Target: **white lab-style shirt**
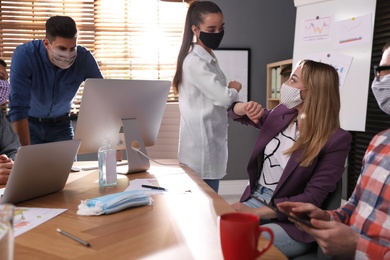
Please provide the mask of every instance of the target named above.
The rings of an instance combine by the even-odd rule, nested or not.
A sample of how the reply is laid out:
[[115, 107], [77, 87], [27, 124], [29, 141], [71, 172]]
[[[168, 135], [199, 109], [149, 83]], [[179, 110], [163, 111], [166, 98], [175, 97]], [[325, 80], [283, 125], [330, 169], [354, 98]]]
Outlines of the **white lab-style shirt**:
[[239, 100], [238, 92], [234, 89], [229, 89], [227, 79], [221, 70], [214, 54], [210, 54], [201, 46], [194, 44], [192, 50], [186, 57], [183, 64], [183, 74], [182, 83], [179, 89], [179, 106], [181, 115], [179, 141], [178, 158], [180, 162], [187, 165], [203, 179], [220, 179], [226, 175], [226, 171], [228, 156], [227, 137], [228, 139], [228, 120], [227, 109], [233, 102]]

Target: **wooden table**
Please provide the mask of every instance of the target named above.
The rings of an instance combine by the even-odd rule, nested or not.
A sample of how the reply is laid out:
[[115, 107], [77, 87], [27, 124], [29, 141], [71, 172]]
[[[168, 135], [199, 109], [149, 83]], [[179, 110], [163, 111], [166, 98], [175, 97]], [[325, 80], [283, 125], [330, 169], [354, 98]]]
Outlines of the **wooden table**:
[[[217, 223], [218, 215], [234, 211], [228, 203], [224, 200], [188, 168], [176, 166], [160, 166], [152, 165], [151, 169], [147, 172], [125, 175], [118, 175], [118, 186], [102, 188], [98, 186], [98, 170], [71, 173], [66, 186], [62, 191], [16, 205], [26, 207], [67, 208], [66, 212], [19, 236], [15, 240], [15, 259], [111, 259], [202, 259], [223, 259], [221, 250]], [[170, 193], [162, 195], [153, 195], [154, 205], [128, 209], [111, 215], [93, 216], [79, 216], [76, 212], [81, 200], [98, 197], [106, 194], [124, 191], [129, 184], [129, 180], [142, 178], [156, 178], [161, 186], [169, 187], [176, 186], [180, 190], [191, 190], [191, 193]], [[56, 232], [58, 227], [90, 243], [92, 247], [87, 247]], [[260, 259], [287, 259], [280, 251], [273, 247], [263, 255]], [[259, 246], [267, 241], [260, 240]]]

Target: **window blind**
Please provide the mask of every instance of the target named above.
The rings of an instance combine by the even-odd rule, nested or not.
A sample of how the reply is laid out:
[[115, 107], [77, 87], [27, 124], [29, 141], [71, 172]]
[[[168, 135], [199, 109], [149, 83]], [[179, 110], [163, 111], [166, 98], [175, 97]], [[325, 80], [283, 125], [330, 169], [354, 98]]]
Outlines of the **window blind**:
[[[66, 15], [72, 17], [75, 21], [79, 30], [78, 37], [78, 44], [86, 47], [93, 53], [100, 67], [105, 78], [134, 79], [157, 79], [172, 80], [176, 69], [176, 62], [182, 39], [184, 25], [188, 4], [184, 3], [170, 3], [157, 0], [37, 0], [2, 1], [0, 3], [0, 57], [6, 61], [9, 69], [13, 51], [19, 45], [32, 40], [45, 38], [45, 23], [48, 18], [55, 15]], [[77, 114], [83, 90], [82, 86], [74, 101], [72, 113]], [[177, 101], [177, 97], [171, 90], [167, 101]]]
[[49, 0], [33, 1], [29, 0], [7, 1], [2, 0], [0, 3], [0, 41], [1, 57], [10, 65], [12, 54], [15, 48], [19, 45], [32, 40], [41, 39], [45, 38], [45, 23], [48, 18], [55, 15], [66, 15], [70, 16], [76, 21], [79, 31], [78, 44], [85, 46], [93, 52], [94, 50], [94, 0], [86, 0], [82, 1], [70, 0]]
[[[163, 79], [172, 80], [176, 67], [177, 56], [180, 48], [186, 14], [188, 6], [184, 3], [171, 3], [161, 2], [157, 0], [135, 0], [131, 1], [125, 0], [110, 1], [104, 0], [97, 0], [95, 3], [95, 22], [94, 53], [106, 78], [145, 79]], [[171, 91], [169, 98], [170, 101], [177, 99]]]

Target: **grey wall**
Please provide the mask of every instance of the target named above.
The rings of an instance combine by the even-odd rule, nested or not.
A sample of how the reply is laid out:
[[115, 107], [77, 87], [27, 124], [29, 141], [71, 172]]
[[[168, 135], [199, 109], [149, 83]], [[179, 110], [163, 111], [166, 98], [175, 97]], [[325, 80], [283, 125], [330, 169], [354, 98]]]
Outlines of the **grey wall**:
[[[293, 57], [293, 48], [295, 25], [296, 10], [293, 0], [213, 0], [222, 10], [224, 14], [225, 28], [225, 35], [220, 47], [223, 48], [250, 48], [250, 72], [249, 93], [250, 99], [258, 102], [265, 105], [266, 97], [266, 64], [281, 60], [290, 59]], [[256, 129], [230, 121], [229, 130], [229, 151], [228, 174], [224, 179], [247, 179], [246, 168], [255, 141], [258, 133]]]

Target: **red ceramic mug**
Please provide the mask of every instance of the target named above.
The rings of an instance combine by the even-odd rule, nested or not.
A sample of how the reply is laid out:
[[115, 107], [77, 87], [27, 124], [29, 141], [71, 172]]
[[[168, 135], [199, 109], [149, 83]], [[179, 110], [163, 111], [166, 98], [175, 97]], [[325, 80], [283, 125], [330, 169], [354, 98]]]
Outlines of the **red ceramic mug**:
[[[266, 227], [259, 226], [259, 217], [252, 214], [236, 212], [223, 214], [219, 218], [219, 222], [220, 238], [224, 260], [250, 260], [255, 259], [264, 253], [271, 247], [274, 238], [272, 230]], [[270, 236], [270, 240], [267, 245], [260, 250], [257, 249], [258, 245], [258, 241], [262, 232], [267, 232]]]

